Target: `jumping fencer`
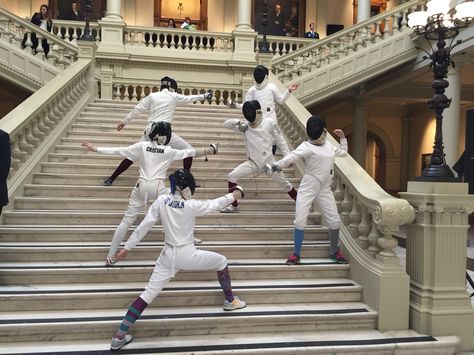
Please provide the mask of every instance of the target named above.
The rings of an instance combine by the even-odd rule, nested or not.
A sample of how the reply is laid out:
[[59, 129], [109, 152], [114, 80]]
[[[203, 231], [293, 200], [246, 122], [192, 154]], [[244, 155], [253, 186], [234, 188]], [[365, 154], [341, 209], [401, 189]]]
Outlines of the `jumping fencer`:
[[[200, 100], [208, 100], [212, 98], [212, 91], [203, 94], [195, 95], [182, 95], [177, 92], [178, 88], [176, 80], [166, 76], [161, 79], [160, 91], [151, 93], [140, 101], [130, 113], [121, 121], [117, 124], [117, 131], [121, 131], [129, 122], [140, 114], [149, 112], [147, 128], [148, 130], [154, 122], [165, 122], [172, 123], [176, 106], [182, 106], [188, 103]], [[133, 164], [133, 159], [126, 157], [119, 165], [111, 176], [104, 181], [104, 185], [108, 186], [112, 185], [116, 178], [126, 170]], [[179, 136], [173, 133], [169, 145], [175, 149], [190, 149], [193, 147]], [[183, 160], [183, 169], [190, 171], [192, 164], [193, 157], [188, 157]]]
[[332, 132], [340, 138], [340, 145], [336, 147], [326, 140], [327, 132], [325, 122], [317, 115], [309, 117], [306, 126], [308, 140], [302, 143], [293, 151], [282, 159], [265, 167], [268, 173], [276, 172], [300, 159], [305, 159], [305, 173], [299, 186], [295, 212], [294, 231], [294, 253], [286, 260], [287, 265], [300, 264], [301, 252], [307, 220], [312, 203], [316, 202], [322, 215], [328, 224], [330, 245], [330, 258], [343, 264], [346, 260], [340, 251], [338, 244], [339, 238], [340, 217], [338, 213], [336, 202], [330, 187], [332, 177], [331, 175], [336, 157], [343, 157], [347, 155], [348, 149], [347, 140], [342, 129], [337, 129]]
[[[111, 266], [116, 262], [115, 255], [120, 244], [123, 240], [129, 228], [146, 206], [147, 201], [154, 200], [160, 195], [168, 193], [164, 181], [167, 169], [173, 161], [191, 157], [196, 157], [213, 154], [216, 154], [218, 150], [218, 144], [213, 144], [209, 147], [197, 150], [193, 149], [187, 149], [179, 150], [171, 148], [169, 144], [172, 136], [172, 131], [170, 123], [161, 121], [157, 123], [153, 122], [146, 135], [149, 139], [124, 148], [113, 148], [97, 147], [87, 142], [82, 143], [82, 145], [92, 151], [104, 154], [117, 155], [125, 157], [131, 157], [134, 161], [139, 160], [139, 178], [131, 194], [129, 201], [128, 208], [121, 222], [115, 231], [106, 260], [106, 265]], [[195, 242], [200, 242], [199, 238]]]
[[[287, 89], [281, 94], [276, 85], [268, 82], [269, 71], [264, 65], [257, 65], [254, 70], [253, 75], [255, 81], [255, 85], [251, 86], [248, 90], [245, 97], [245, 101], [249, 101], [258, 100], [262, 108], [262, 117], [271, 119], [273, 123], [278, 124], [275, 108], [275, 102], [281, 105], [287, 101], [291, 93], [297, 89], [299, 85], [294, 83], [290, 84]], [[242, 104], [229, 102], [230, 106], [240, 109], [242, 108]], [[277, 144], [275, 140], [272, 145], [272, 153], [275, 154]], [[280, 151], [283, 149], [279, 146]]]
[[[262, 117], [261, 107], [258, 101], [254, 100], [245, 102], [242, 108], [243, 114], [248, 123], [244, 123], [237, 119], [232, 119], [228, 120], [223, 124], [227, 128], [242, 133], [246, 144], [248, 159], [228, 174], [228, 187], [230, 192], [242, 178], [254, 178], [265, 172], [264, 169], [265, 165], [273, 163], [275, 159], [272, 153], [272, 142], [275, 140], [285, 156], [290, 153], [287, 143], [283, 138], [276, 123], [269, 119]], [[285, 177], [281, 171], [270, 176], [274, 181], [285, 190], [292, 199], [296, 201], [297, 191]], [[220, 212], [227, 213], [236, 213], [240, 209], [237, 201], [235, 201]]]
[[132, 303], [111, 343], [111, 350], [117, 350], [132, 340], [132, 336], [126, 333], [139, 317], [143, 311], [156, 297], [163, 288], [179, 270], [201, 271], [206, 270], [216, 270], [218, 279], [225, 296], [223, 307], [226, 312], [246, 307], [246, 302], [233, 295], [231, 280], [226, 257], [213, 252], [196, 249], [193, 242], [193, 237], [196, 218], [221, 209], [230, 203], [245, 196], [241, 187], [235, 186], [233, 191], [219, 198], [208, 200], [196, 200], [192, 198], [195, 190], [195, 182], [193, 176], [190, 172], [180, 169], [169, 176], [171, 189], [171, 193], [167, 195], [162, 195], [153, 203], [144, 219], [130, 237], [124, 247], [116, 256], [118, 261], [126, 256], [128, 252], [135, 247], [155, 223], [160, 219], [164, 229], [165, 239], [164, 248], [156, 262], [155, 267], [148, 284], [140, 296]]

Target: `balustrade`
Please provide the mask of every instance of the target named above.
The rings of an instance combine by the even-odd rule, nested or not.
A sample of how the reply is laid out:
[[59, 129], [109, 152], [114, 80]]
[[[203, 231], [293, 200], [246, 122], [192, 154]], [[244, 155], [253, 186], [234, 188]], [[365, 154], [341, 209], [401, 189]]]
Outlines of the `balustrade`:
[[[58, 20], [54, 20], [53, 24], [52, 33], [60, 39], [64, 40], [71, 43], [71, 44], [76, 45], [77, 40], [82, 36], [85, 26], [85, 21], [74, 21]], [[99, 43], [101, 39], [100, 34], [100, 25], [96, 22], [90, 22], [89, 26], [90, 28], [91, 34], [97, 43]]]

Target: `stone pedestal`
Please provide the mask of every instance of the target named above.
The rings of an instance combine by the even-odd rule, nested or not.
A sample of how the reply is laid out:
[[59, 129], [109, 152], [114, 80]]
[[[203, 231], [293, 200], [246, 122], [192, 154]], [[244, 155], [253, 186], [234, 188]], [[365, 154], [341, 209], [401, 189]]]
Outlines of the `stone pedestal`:
[[101, 52], [124, 53], [124, 44], [123, 40], [124, 34], [125, 22], [105, 17], [101, 20], [98, 21], [101, 28], [101, 39], [98, 50]]
[[257, 53], [256, 58], [257, 63], [258, 65], [262, 65], [266, 67], [270, 70], [274, 54], [270, 52], [268, 53]]
[[255, 44], [257, 33], [252, 29], [238, 29], [234, 31], [233, 30], [232, 34], [234, 42], [234, 50], [232, 56], [232, 62], [250, 62], [250, 65], [255, 65]]
[[90, 101], [93, 101], [98, 95], [98, 88], [96, 83], [95, 74], [95, 54], [97, 50], [97, 45], [95, 41], [77, 40], [78, 50], [78, 59], [88, 59], [92, 61], [87, 78], [87, 86], [90, 97]]
[[407, 192], [400, 193], [401, 197], [409, 201], [416, 210], [416, 220], [407, 227], [406, 245], [407, 255], [406, 271], [410, 276], [410, 327], [416, 331], [434, 336], [453, 335], [459, 336], [461, 340], [461, 351], [474, 350], [474, 313], [466, 287], [466, 252], [468, 221], [468, 216], [474, 208], [474, 196], [467, 194], [468, 188], [467, 184], [457, 183], [408, 182]]

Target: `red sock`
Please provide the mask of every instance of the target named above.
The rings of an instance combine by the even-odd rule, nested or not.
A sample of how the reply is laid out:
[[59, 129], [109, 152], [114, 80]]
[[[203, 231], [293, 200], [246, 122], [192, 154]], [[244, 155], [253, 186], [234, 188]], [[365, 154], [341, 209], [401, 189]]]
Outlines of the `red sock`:
[[297, 198], [297, 191], [293, 186], [292, 190], [289, 191], [288, 194], [295, 202]]
[[189, 172], [191, 168], [193, 160], [193, 157], [190, 157], [183, 159], [183, 169], [188, 171]]
[[[229, 192], [232, 192], [232, 188], [238, 185], [235, 183], [231, 183], [233, 182], [228, 181], [228, 186]], [[232, 202], [232, 206], [236, 207], [238, 206], [238, 202], [235, 200], [236, 201]]]
[[130, 160], [126, 158], [125, 158], [116, 169], [109, 179], [113, 181], [121, 174], [129, 168], [133, 163], [134, 162]]

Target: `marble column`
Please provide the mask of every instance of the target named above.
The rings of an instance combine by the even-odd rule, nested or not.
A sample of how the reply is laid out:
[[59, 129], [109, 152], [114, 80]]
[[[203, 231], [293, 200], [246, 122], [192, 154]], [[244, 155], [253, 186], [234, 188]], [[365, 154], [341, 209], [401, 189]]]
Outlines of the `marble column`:
[[246, 66], [254, 66], [256, 63], [255, 54], [255, 45], [257, 33], [253, 29], [251, 25], [251, 10], [252, 0], [238, 0], [238, 18], [236, 28], [232, 33], [234, 44], [234, 51], [232, 55], [231, 65]]
[[327, 0], [318, 0], [317, 2], [316, 15], [316, 30], [320, 36], [320, 38], [325, 38], [327, 35]]
[[125, 23], [123, 20], [121, 13], [121, 8], [122, 4], [121, 0], [107, 0], [107, 4], [106, 15], [100, 20], [98, 22], [101, 28], [101, 39], [98, 50], [101, 52], [108, 52], [112, 53], [114, 52], [120, 56], [121, 54], [125, 52], [124, 45], [124, 35]]
[[252, 30], [251, 19], [252, 0], [238, 0], [238, 18], [236, 28], [236, 30]]
[[351, 153], [354, 159], [365, 169], [366, 160], [367, 140], [368, 111], [368, 99], [362, 96], [360, 96], [355, 99], [354, 104], [353, 133], [352, 131], [352, 151]]
[[107, 7], [106, 11], [106, 15], [105, 17], [110, 20], [122, 21], [121, 8], [121, 0], [107, 0], [106, 7]]
[[357, 23], [359, 23], [364, 21], [370, 18], [370, 9], [371, 7], [370, 0], [358, 0], [357, 5]]
[[461, 86], [459, 73], [461, 68], [456, 64], [456, 68], [450, 68], [447, 79], [449, 84], [445, 92], [446, 96], [451, 99], [450, 107], [444, 110], [443, 115], [443, 120], [442, 124], [444, 149], [446, 164], [450, 167], [452, 167], [460, 157], [459, 148], [459, 137], [461, 113], [461, 106], [460, 102], [461, 96]]

